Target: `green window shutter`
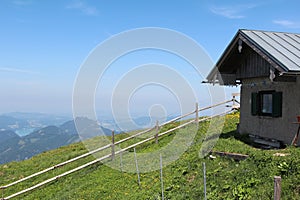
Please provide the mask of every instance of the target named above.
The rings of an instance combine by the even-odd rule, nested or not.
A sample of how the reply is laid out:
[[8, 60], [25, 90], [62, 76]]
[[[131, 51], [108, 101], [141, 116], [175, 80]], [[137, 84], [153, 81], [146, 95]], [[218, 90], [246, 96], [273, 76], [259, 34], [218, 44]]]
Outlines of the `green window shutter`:
[[258, 93], [253, 92], [252, 94], [251, 92], [251, 114], [254, 115], [258, 115]]
[[272, 96], [272, 116], [275, 117], [281, 117], [282, 115], [282, 92], [274, 92]]

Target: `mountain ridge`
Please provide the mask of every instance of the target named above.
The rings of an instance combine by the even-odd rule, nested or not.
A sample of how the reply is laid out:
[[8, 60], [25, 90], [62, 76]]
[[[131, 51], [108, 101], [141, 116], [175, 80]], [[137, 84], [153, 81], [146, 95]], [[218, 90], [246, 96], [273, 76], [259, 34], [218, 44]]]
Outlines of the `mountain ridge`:
[[[77, 123], [81, 124], [83, 127], [89, 127], [85, 130], [87, 134], [81, 135], [79, 136], [76, 128], [75, 121], [71, 120], [64, 123], [59, 126], [51, 125], [42, 128], [34, 131], [26, 136], [21, 137], [17, 135], [14, 131], [8, 130], [4, 130], [0, 131], [0, 164], [2, 164], [13, 161], [19, 161], [27, 159], [37, 154], [63, 146], [99, 135], [101, 132], [107, 135], [111, 135], [111, 130], [98, 126], [97, 122], [86, 118], [76, 118]], [[100, 133], [98, 128], [102, 130]]]

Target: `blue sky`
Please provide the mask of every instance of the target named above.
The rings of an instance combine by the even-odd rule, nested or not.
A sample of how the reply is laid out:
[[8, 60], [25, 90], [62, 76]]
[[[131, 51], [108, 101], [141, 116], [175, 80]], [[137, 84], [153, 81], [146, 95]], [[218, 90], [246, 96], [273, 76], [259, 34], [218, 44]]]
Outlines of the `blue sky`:
[[[72, 94], [74, 82], [81, 65], [93, 49], [100, 43], [114, 35], [127, 30], [145, 27], [158, 27], [172, 29], [182, 33], [192, 38], [202, 46], [215, 63], [239, 28], [291, 32], [300, 33], [300, 24], [299, 1], [285, 1], [281, 0], [263, 1], [211, 1], [189, 0], [184, 1], [138, 0], [117, 1], [113, 0], [62, 0], [58, 1], [22, 0], [1, 0], [0, 5], [0, 23], [1, 27], [0, 48], [0, 90], [1, 94], [0, 105], [0, 113], [16, 111], [67, 114], [72, 113]], [[139, 60], [133, 64], [150, 63], [152, 58], [156, 62], [161, 60], [162, 54], [155, 54], [146, 52], [142, 55], [130, 56], [124, 61], [127, 65], [132, 62], [130, 58]], [[200, 84], [201, 80], [193, 76], [187, 71], [174, 64], [176, 59], [171, 56], [165, 56], [163, 60], [176, 68], [180, 72], [185, 73], [192, 85]], [[122, 75], [117, 67], [107, 74], [104, 80], [117, 80]], [[99, 105], [104, 94], [111, 92], [112, 88], [109, 81], [99, 95]], [[142, 95], [137, 93], [133, 96], [143, 101]], [[154, 90], [156, 86], [152, 86], [144, 90]], [[145, 104], [156, 104], [153, 99]], [[140, 103], [137, 109], [142, 109], [144, 104]], [[201, 94], [196, 90], [197, 96], [201, 98]], [[170, 94], [163, 98], [172, 98]], [[109, 105], [106, 98], [104, 105]]]

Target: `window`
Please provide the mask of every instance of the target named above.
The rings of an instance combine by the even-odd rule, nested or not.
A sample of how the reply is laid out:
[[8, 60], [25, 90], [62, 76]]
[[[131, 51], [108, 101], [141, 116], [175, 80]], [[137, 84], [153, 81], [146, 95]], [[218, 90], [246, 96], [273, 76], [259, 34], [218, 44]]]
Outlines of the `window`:
[[272, 95], [273, 97], [272, 93], [262, 93], [261, 96], [261, 100], [260, 104], [261, 108], [261, 114], [264, 115], [272, 115]]
[[261, 91], [257, 93], [252, 93], [251, 98], [251, 111], [252, 115], [264, 116], [281, 117], [282, 113], [282, 92], [268, 91]]

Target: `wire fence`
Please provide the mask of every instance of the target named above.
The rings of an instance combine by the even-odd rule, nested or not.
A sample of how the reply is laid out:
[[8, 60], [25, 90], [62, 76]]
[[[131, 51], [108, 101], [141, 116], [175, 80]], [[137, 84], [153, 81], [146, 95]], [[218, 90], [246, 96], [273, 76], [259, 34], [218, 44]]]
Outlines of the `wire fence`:
[[[106, 145], [81, 155], [60, 163], [35, 173], [3, 186], [0, 187], [2, 191], [2, 196], [1, 200], [7, 200], [18, 196], [33, 190], [70, 174], [107, 159], [114, 159], [116, 155], [120, 154], [122, 160], [122, 153], [128, 150], [133, 149], [138, 146], [147, 142], [154, 140], [158, 143], [158, 138], [171, 133], [188, 125], [192, 123], [197, 123], [209, 120], [215, 117], [225, 115], [229, 113], [233, 110], [237, 108], [235, 103], [239, 103], [234, 97], [233, 99], [199, 109], [196, 102], [196, 109], [190, 113], [184, 114], [175, 118], [160, 124], [157, 122], [155, 126], [137, 133], [125, 138], [115, 142], [115, 135], [112, 131], [112, 139], [111, 144]], [[58, 175], [43, 181], [39, 183], [27, 188], [12, 194], [4, 198], [5, 190], [8, 188], [25, 181], [54, 170], [60, 167], [74, 162], [87, 157], [93, 154], [104, 150], [111, 148], [111, 153], [108, 154], [79, 166]], [[211, 116], [207, 117], [203, 117], [199, 118], [199, 112], [204, 111], [232, 102], [233, 104], [232, 109], [228, 111]], [[154, 130], [156, 134], [145, 139], [125, 147], [115, 152], [115, 145], [119, 145], [123, 143], [139, 136], [147, 133], [152, 131]], [[186, 121], [186, 122], [179, 125], [166, 131], [159, 133], [159, 129], [164, 126], [177, 121], [185, 118], [192, 115], [195, 115], [195, 117]], [[138, 171], [137, 159], [136, 161], [136, 166]], [[120, 165], [122, 172], [122, 162]]]

